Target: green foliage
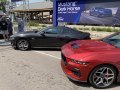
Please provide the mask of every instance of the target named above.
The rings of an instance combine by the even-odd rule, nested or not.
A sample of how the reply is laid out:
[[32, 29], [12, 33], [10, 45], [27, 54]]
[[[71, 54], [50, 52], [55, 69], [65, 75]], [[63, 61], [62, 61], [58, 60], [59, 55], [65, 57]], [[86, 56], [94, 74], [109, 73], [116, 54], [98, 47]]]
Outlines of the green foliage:
[[77, 27], [73, 27], [73, 29], [78, 30], [78, 28]]
[[120, 30], [119, 29], [109, 28], [96, 28], [92, 27], [91, 30], [94, 31], [100, 31], [113, 32], [120, 32]]
[[79, 28], [73, 27], [73, 29], [80, 30], [85, 30], [83, 31], [88, 30], [94, 31], [105, 32], [120, 32], [120, 29], [118, 29], [107, 27], [109, 28], [105, 27], [107, 28], [104, 28], [100, 27], [102, 28], [98, 27], [91, 27], [93, 28], [84, 27], [86, 28], [82, 27]]
[[6, 11], [5, 8], [5, 7], [7, 0], [0, 0], [0, 11], [1, 9], [4, 13]]
[[31, 21], [29, 23], [30, 26], [39, 26], [39, 23], [38, 23]]
[[6, 2], [8, 0], [0, 0], [0, 4], [2, 2]]
[[47, 25], [41, 25], [41, 27], [47, 27]]

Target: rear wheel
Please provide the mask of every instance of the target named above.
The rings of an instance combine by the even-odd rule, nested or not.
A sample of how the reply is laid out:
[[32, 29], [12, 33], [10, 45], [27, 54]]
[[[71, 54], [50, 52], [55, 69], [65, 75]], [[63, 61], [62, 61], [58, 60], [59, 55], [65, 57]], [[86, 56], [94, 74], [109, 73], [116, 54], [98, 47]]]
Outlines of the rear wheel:
[[22, 40], [18, 40], [17, 43], [17, 48], [20, 50], [25, 51], [29, 49], [30, 47], [30, 45], [28, 41], [24, 39], [20, 39]]
[[98, 67], [93, 70], [90, 75], [89, 80], [90, 83], [93, 87], [101, 89], [107, 88], [111, 86], [114, 82], [116, 79], [117, 75], [116, 71], [112, 66], [106, 65], [102, 65]]

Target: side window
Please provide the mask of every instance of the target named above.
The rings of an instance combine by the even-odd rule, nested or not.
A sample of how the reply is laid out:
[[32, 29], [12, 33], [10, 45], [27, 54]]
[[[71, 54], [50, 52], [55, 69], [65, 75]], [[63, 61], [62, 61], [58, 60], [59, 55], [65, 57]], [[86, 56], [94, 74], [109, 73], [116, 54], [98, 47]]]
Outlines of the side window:
[[69, 34], [70, 32], [71, 31], [67, 29], [63, 29], [63, 33], [65, 34]]
[[119, 39], [120, 41], [120, 34], [113, 36], [108, 39]]
[[74, 30], [71, 29], [70, 32], [70, 34], [77, 34], [78, 32]]
[[108, 39], [109, 43], [119, 48], [120, 48], [120, 34], [113, 36]]
[[119, 48], [120, 48], [120, 40], [116, 40], [115, 46]]
[[44, 31], [46, 32], [44, 33], [49, 34], [60, 34], [61, 32], [61, 30], [57, 28], [50, 28]]

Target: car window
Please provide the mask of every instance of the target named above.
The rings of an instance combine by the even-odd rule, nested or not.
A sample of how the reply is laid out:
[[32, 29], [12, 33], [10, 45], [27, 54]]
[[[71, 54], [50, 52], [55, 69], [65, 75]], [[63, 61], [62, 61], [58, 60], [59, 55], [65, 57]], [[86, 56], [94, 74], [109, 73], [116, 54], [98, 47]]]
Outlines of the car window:
[[50, 28], [44, 31], [46, 34], [60, 34], [61, 32], [61, 30], [57, 28]]
[[108, 38], [103, 39], [104, 42], [105, 40], [105, 42], [110, 44], [116, 47], [120, 48], [120, 34], [115, 34], [117, 35], [114, 35]]
[[118, 40], [116, 40], [115, 45], [116, 47], [120, 48], [120, 39]]
[[109, 39], [112, 44], [117, 47], [120, 48], [120, 34], [118, 34], [116, 35], [109, 38]]
[[70, 34], [80, 34], [80, 31], [75, 30], [71, 29], [70, 32]]
[[116, 35], [109, 38], [110, 39], [120, 39], [120, 34], [118, 34]]
[[70, 33], [70, 30], [68, 29], [63, 29], [63, 33], [66, 34]]

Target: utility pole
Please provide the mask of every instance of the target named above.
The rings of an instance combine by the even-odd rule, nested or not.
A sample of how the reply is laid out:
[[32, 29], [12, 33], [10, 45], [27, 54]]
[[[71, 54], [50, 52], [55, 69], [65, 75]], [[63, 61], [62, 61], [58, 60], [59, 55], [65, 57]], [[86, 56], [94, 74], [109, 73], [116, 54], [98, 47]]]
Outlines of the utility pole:
[[29, 0], [23, 0], [23, 9], [24, 13], [23, 18], [25, 26], [25, 30], [29, 30], [30, 29], [29, 22], [30, 21], [29, 16]]

